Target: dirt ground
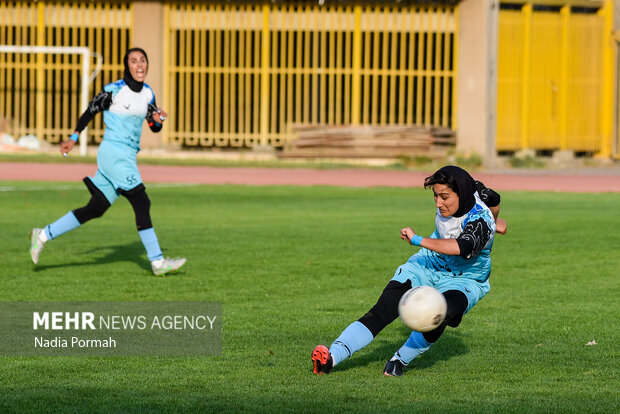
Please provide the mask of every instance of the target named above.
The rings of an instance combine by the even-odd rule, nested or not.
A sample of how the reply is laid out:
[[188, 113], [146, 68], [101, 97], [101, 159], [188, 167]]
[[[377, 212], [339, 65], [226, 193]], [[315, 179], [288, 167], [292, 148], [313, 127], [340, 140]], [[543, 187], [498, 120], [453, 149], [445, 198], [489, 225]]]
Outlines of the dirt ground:
[[[144, 183], [177, 183], [263, 185], [298, 185], [307, 186], [318, 185], [368, 187], [379, 186], [402, 187], [420, 187], [425, 179], [432, 171], [424, 172], [358, 169], [317, 170], [296, 168], [254, 168], [187, 166], [169, 166], [141, 165], [140, 169]], [[620, 168], [585, 168], [559, 171], [549, 170], [505, 170], [489, 172], [473, 172], [474, 178], [497, 190], [521, 190], [598, 193], [603, 192], [620, 192]], [[97, 167], [92, 164], [48, 164], [9, 162], [0, 162], [0, 180], [68, 181], [79, 181], [85, 176], [94, 176]]]

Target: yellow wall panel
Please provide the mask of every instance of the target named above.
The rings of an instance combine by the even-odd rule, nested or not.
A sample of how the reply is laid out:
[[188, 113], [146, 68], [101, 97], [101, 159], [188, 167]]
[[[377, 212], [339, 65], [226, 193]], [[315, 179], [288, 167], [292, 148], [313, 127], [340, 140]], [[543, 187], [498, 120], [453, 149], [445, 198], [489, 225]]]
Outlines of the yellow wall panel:
[[558, 96], [561, 68], [560, 50], [561, 34], [561, 22], [559, 13], [551, 12], [534, 12], [532, 16], [532, 42], [530, 48], [530, 90], [527, 116], [529, 120], [528, 129], [529, 133], [528, 142], [530, 148], [537, 149], [560, 149], [559, 132], [559, 107]]
[[498, 151], [513, 151], [523, 149], [550, 150], [571, 150], [579, 152], [600, 152], [607, 138], [603, 132], [605, 122], [605, 112], [606, 78], [612, 76], [605, 69], [605, 20], [609, 11], [596, 5], [583, 8], [573, 8], [569, 3], [552, 7], [536, 7], [536, 3], [527, 3], [519, 9], [514, 7], [500, 10], [498, 64], [497, 134], [496, 141]]
[[497, 97], [497, 148], [501, 150], [516, 150], [520, 148], [521, 126], [521, 121], [523, 114], [522, 102], [523, 76], [523, 59], [524, 47], [523, 42], [525, 29], [524, 24], [524, 16], [522, 12], [507, 11], [500, 13], [500, 27], [498, 43], [498, 59], [499, 63]]

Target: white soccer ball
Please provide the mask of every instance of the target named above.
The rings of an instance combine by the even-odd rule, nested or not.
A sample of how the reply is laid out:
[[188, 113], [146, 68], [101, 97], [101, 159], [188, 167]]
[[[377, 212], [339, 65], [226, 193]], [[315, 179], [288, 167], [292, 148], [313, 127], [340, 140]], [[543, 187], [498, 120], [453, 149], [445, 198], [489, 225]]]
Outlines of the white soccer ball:
[[408, 290], [400, 299], [398, 308], [400, 317], [404, 324], [413, 330], [420, 332], [426, 332], [431, 331], [438, 327], [445, 319], [447, 310], [447, 304], [443, 295], [431, 286], [419, 286]]

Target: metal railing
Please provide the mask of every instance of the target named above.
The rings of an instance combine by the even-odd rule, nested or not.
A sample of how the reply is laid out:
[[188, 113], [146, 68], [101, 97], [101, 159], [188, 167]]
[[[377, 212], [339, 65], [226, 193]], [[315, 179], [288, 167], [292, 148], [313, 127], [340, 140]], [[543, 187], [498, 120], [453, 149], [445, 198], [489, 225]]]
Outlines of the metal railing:
[[165, 79], [169, 107], [174, 107], [178, 117], [168, 125], [167, 136], [170, 141], [190, 146], [217, 146], [250, 147], [261, 144], [279, 147], [294, 136], [292, 127], [299, 124], [339, 125], [344, 124], [411, 124], [455, 127], [454, 97], [455, 90], [456, 17], [454, 8], [370, 7], [344, 7], [244, 5], [232, 6], [198, 3], [170, 3], [166, 9], [167, 33], [166, 48], [168, 57]]

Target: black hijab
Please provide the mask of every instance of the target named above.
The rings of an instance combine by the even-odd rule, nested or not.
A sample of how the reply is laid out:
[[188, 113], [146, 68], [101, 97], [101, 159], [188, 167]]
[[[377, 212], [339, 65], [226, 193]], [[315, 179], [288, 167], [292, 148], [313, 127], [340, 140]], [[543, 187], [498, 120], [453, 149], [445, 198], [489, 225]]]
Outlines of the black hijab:
[[128, 57], [131, 52], [139, 52], [143, 54], [148, 64], [148, 58], [146, 53], [143, 49], [139, 48], [130, 48], [126, 53], [123, 60], [124, 66], [124, 72], [123, 79], [130, 89], [135, 92], [140, 92], [143, 86], [143, 82], [139, 82], [133, 79], [129, 70], [128, 61]]
[[475, 186], [475, 182], [468, 172], [461, 168], [456, 166], [444, 166], [440, 170], [454, 178], [457, 188], [453, 190], [459, 195], [459, 208], [453, 215], [453, 217], [460, 217], [470, 211], [474, 206], [476, 201], [475, 200], [474, 194], [476, 190]]

